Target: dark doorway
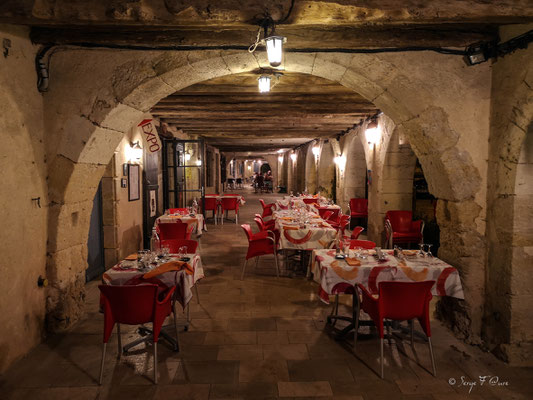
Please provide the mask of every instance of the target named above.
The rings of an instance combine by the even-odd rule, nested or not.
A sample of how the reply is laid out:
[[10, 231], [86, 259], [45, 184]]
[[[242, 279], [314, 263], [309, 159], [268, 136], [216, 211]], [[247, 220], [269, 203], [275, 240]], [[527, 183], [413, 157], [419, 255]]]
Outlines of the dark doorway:
[[158, 192], [159, 188], [158, 181], [159, 164], [160, 154], [159, 152], [154, 153], [144, 150], [143, 175], [143, 244], [145, 249], [149, 249], [152, 230], [156, 219], [159, 215]]
[[90, 227], [87, 245], [88, 249], [88, 267], [86, 271], [86, 282], [93, 280], [105, 271], [104, 251], [103, 240], [102, 200], [102, 185], [100, 181], [98, 189], [93, 200], [93, 206], [90, 219]]
[[266, 172], [271, 171], [271, 168], [269, 164], [267, 163], [263, 164], [262, 164], [260, 169], [260, 173], [263, 174], [268, 173]]

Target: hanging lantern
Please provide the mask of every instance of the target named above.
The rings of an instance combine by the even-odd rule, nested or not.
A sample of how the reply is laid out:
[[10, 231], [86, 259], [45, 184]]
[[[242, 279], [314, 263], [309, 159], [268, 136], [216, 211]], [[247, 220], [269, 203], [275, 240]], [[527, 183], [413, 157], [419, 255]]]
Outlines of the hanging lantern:
[[281, 65], [282, 59], [282, 51], [283, 43], [286, 39], [280, 36], [271, 36], [265, 39], [265, 43], [267, 51], [267, 55], [269, 62], [272, 67], [277, 67]]
[[258, 78], [258, 82], [259, 92], [261, 93], [265, 93], [270, 91], [271, 78], [270, 76], [262, 75], [262, 76]]

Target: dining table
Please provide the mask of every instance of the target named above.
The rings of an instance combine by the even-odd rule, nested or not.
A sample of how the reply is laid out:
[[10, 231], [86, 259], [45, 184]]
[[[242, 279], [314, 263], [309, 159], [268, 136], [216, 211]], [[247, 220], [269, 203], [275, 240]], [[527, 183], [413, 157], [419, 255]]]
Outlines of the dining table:
[[240, 205], [244, 205], [246, 202], [243, 196], [239, 194], [226, 194], [222, 195], [216, 194], [205, 194], [205, 197], [208, 198], [216, 198], [219, 204], [222, 200], [222, 198], [228, 198], [234, 197], [238, 198], [239, 202]]
[[[393, 250], [383, 250], [384, 259], [377, 259], [375, 250], [349, 250], [346, 258], [337, 258], [336, 250], [328, 249], [314, 249], [312, 256], [312, 266], [313, 278], [319, 285], [318, 294], [321, 301], [328, 304], [331, 295], [348, 294], [353, 295], [353, 315], [359, 315], [360, 300], [356, 288], [358, 284], [362, 284], [372, 294], [378, 294], [378, 286], [381, 281], [415, 282], [432, 280], [436, 282], [431, 291], [434, 296], [448, 296], [464, 300], [464, 293], [457, 269], [437, 257], [422, 256], [418, 250], [404, 250], [401, 256], [395, 258]], [[348, 321], [349, 325], [339, 332], [339, 337], [343, 337], [355, 327], [353, 318], [340, 316], [333, 314], [328, 317], [328, 325], [333, 326], [337, 319]]]
[[199, 213], [185, 214], [181, 214], [178, 213], [174, 214], [165, 214], [157, 218], [155, 222], [156, 226], [161, 223], [173, 223], [182, 222], [187, 224], [189, 228], [193, 225], [192, 229], [196, 231], [197, 236], [202, 236], [203, 231], [207, 231], [207, 227], [203, 214]]

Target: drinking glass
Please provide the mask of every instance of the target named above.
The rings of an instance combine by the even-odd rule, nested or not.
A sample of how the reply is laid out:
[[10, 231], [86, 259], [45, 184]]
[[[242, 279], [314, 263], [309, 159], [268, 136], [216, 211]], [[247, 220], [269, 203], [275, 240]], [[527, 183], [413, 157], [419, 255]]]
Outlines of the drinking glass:
[[343, 241], [342, 239], [343, 253], [346, 257], [348, 257], [350, 248], [350, 240], [346, 239], [344, 239]]
[[361, 246], [356, 246], [354, 249], [356, 257], [360, 258], [361, 257], [362, 251], [363, 250]]
[[418, 254], [418, 256], [423, 257], [427, 256], [426, 255], [424, 251], [424, 248], [425, 244], [421, 243], [419, 245], [420, 250]]
[[433, 254], [431, 252], [431, 247], [434, 245], [430, 244], [425, 245], [427, 246], [427, 251], [426, 253], [427, 257], [433, 257]]

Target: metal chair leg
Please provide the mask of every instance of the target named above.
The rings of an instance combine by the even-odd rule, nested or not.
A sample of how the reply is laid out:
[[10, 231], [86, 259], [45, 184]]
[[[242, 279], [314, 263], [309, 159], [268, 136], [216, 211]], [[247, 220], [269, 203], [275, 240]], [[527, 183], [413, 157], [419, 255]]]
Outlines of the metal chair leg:
[[[353, 302], [356, 304], [353, 304], [353, 310], [354, 332], [354, 340], [353, 349], [355, 355], [357, 342], [359, 323], [359, 313], [360, 315], [359, 299], [354, 297], [358, 295], [357, 290], [356, 288], [356, 293], [354, 293], [354, 295]], [[338, 308], [338, 303], [337, 306]]]
[[154, 380], [155, 384], [158, 384], [158, 380], [157, 361], [157, 342], [154, 342], [153, 345], [153, 349], [154, 355], [153, 353], [154, 359]]
[[246, 258], [242, 269], [241, 278], [241, 280], [244, 280], [245, 270], [247, 263], [248, 260]]
[[103, 343], [102, 356], [100, 372], [99, 377], [99, 385], [102, 385], [104, 368], [105, 358], [106, 353], [106, 349], [107, 343]]
[[432, 346], [431, 337], [428, 337], [428, 342], [430, 353], [431, 360], [433, 372], [433, 374], [436, 378], [436, 368], [433, 351]]
[[380, 338], [380, 360], [381, 374], [381, 378], [384, 379], [384, 342], [384, 338]]
[[274, 250], [274, 255], [276, 268], [277, 278], [281, 277], [280, 276], [280, 273], [278, 259], [276, 250]]
[[176, 342], [176, 347], [177, 347], [176, 351], [179, 351], [179, 347], [178, 328], [178, 323], [176, 310], [175, 301], [175, 299], [172, 304], [173, 310], [174, 326], [175, 330]]
[[237, 211], [235, 215], [236, 223], [237, 225], [238, 223], [238, 213]]
[[123, 352], [122, 346], [121, 335], [120, 324], [117, 323], [117, 332], [118, 346], [118, 350], [117, 359], [120, 360], [121, 358], [122, 350]]

